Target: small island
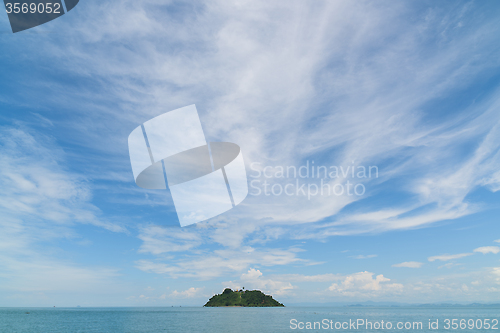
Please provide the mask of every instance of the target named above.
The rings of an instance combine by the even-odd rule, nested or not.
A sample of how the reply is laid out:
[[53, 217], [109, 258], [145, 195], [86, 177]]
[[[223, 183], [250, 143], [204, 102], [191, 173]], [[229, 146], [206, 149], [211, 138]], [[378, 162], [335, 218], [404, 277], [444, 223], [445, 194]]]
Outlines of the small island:
[[273, 299], [271, 295], [266, 295], [259, 290], [239, 290], [234, 291], [229, 288], [225, 288], [222, 294], [217, 294], [210, 298], [208, 302], [203, 306], [208, 307], [284, 307], [284, 305]]

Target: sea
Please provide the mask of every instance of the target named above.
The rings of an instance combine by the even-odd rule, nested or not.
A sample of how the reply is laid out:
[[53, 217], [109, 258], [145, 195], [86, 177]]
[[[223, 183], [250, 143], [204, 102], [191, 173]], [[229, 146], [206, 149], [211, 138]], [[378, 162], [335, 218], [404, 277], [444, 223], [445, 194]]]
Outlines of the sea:
[[0, 332], [5, 333], [107, 333], [137, 333], [170, 332], [180, 333], [189, 332], [224, 333], [303, 332], [407, 332], [500, 332], [500, 307], [495, 306], [485, 307], [450, 306], [402, 307], [290, 307], [280, 308], [245, 308], [241, 307], [211, 308], [196, 307], [116, 308], [0, 308]]

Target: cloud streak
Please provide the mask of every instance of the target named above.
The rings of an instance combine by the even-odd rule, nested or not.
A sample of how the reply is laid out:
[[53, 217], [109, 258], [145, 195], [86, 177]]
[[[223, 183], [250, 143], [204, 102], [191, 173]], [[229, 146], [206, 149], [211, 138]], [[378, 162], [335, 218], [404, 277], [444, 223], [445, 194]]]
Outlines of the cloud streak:
[[451, 260], [458, 259], [472, 255], [474, 254], [472, 253], [463, 253], [459, 254], [452, 254], [454, 255], [446, 254], [428, 257], [428, 261], [432, 262], [435, 261], [447, 261]]
[[409, 262], [404, 262], [397, 264], [392, 265], [392, 267], [397, 267], [414, 268], [418, 268], [422, 267], [423, 263], [419, 262], [411, 261]]
[[480, 247], [473, 250], [473, 252], [476, 252], [484, 254], [490, 253], [497, 254], [500, 252], [500, 247], [496, 246], [483, 246], [485, 247]]
[[[251, 4], [222, 4], [218, 1], [192, 5], [195, 11], [170, 4], [162, 6], [153, 1], [140, 2], [124, 1], [119, 6], [94, 2], [85, 15], [75, 17], [74, 32], [88, 44], [72, 43], [65, 52], [71, 61], [60, 59], [68, 71], [99, 78], [110, 101], [120, 100], [126, 112], [112, 108], [90, 107], [86, 101], [78, 112], [93, 112], [100, 121], [120, 120], [113, 124], [108, 147], [102, 147], [93, 118], [87, 117], [76, 132], [95, 139], [85, 141], [95, 149], [114, 149], [113, 153], [124, 165], [126, 149], [119, 141], [128, 132], [124, 130], [165, 111], [197, 101], [208, 139], [236, 142], [242, 147], [248, 165], [255, 160], [264, 164], [300, 166], [305, 158], [321, 159], [323, 164], [340, 165], [362, 164], [383, 165], [380, 179], [364, 184], [371, 189], [366, 196], [377, 196], [381, 184], [405, 175], [412, 175], [400, 192], [406, 200], [397, 207], [388, 203], [375, 209], [338, 214], [344, 207], [359, 200], [353, 197], [317, 198], [311, 202], [298, 198], [281, 197], [248, 198], [237, 212], [237, 219], [262, 220], [292, 224], [326, 220], [318, 233], [311, 232], [304, 237], [317, 238], [333, 235], [423, 227], [442, 220], [459, 218], [479, 210], [464, 199], [476, 186], [484, 186], [494, 191], [498, 184], [494, 171], [498, 156], [498, 91], [489, 92], [488, 97], [473, 105], [456, 110], [454, 118], [441, 115], [435, 120], [428, 105], [487, 77], [489, 68], [498, 65], [498, 59], [489, 51], [496, 34], [489, 21], [479, 23], [465, 20], [465, 13], [472, 13], [472, 6], [460, 4], [427, 12], [416, 12], [413, 4], [382, 3], [378, 6], [363, 2], [371, 10], [360, 12], [356, 6], [329, 2], [306, 4], [300, 1]], [[472, 138], [481, 142], [476, 151], [466, 156], [455, 153]], [[91, 91], [71, 91], [80, 100], [96, 94]], [[168, 18], [173, 7], [182, 20], [166, 19], [157, 12], [165, 12]], [[188, 57], [171, 45], [179, 45], [190, 50]], [[121, 147], [122, 155], [116, 156], [116, 147]], [[410, 24], [406, 18], [410, 16], [417, 18]], [[462, 60], [475, 59], [480, 56], [481, 62]], [[428, 167], [430, 159], [437, 167]], [[61, 52], [54, 43], [54, 52]], [[389, 46], [382, 42], [392, 40]]]

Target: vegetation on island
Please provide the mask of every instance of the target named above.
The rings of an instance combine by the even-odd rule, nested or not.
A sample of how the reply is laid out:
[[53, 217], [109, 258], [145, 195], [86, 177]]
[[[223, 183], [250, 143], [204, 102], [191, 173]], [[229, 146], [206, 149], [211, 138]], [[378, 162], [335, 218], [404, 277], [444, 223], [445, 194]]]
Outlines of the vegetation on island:
[[208, 302], [203, 306], [208, 307], [223, 307], [228, 306], [251, 307], [284, 307], [284, 305], [273, 299], [271, 295], [266, 295], [258, 290], [243, 290], [245, 289], [233, 291], [229, 288], [225, 288], [222, 294], [217, 294], [210, 298]]

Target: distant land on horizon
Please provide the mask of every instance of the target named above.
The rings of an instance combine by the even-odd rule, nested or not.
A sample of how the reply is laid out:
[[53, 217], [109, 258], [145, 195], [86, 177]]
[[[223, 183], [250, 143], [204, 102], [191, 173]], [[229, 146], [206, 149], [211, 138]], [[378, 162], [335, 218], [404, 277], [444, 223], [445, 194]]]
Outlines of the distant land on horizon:
[[[473, 303], [444, 302], [438, 303], [408, 303], [386, 302], [377, 302], [370, 301], [366, 302], [338, 302], [316, 303], [311, 302], [289, 303], [286, 307], [317, 307], [321, 308], [334, 307], [412, 307], [449, 307], [451, 308], [456, 307], [465, 308], [469, 307], [486, 308], [500, 308], [500, 303], [481, 303], [477, 302]], [[26, 309], [41, 308], [74, 309], [121, 308], [147, 308], [152, 306], [120, 306], [112, 305], [114, 306], [0, 306], [0, 309], [19, 308]], [[179, 307], [200, 307], [200, 305], [186, 304], [181, 305], [171, 305], [153, 306], [154, 307], [164, 308]], [[233, 305], [235, 306], [246, 307], [250, 307], [247, 305]], [[203, 306], [212, 307], [215, 305], [207, 305], [208, 303]], [[276, 305], [280, 307], [285, 305]], [[265, 296], [272, 297], [264, 294], [261, 292]], [[223, 308], [225, 305], [221, 305]]]
[[381, 302], [367, 301], [365, 302], [338, 302], [316, 303], [308, 302], [292, 303], [287, 306], [292, 307], [300, 306], [311, 307], [500, 307], [500, 303], [485, 303], [475, 302], [471, 303], [461, 302], [453, 302], [451, 301], [435, 303], [409, 303], [387, 302]]
[[230, 288], [226, 288], [221, 294], [217, 294], [210, 298], [208, 302], [203, 307], [284, 307], [284, 305], [273, 299], [273, 297], [269, 295], [266, 295], [259, 290], [238, 290], [234, 291]]

